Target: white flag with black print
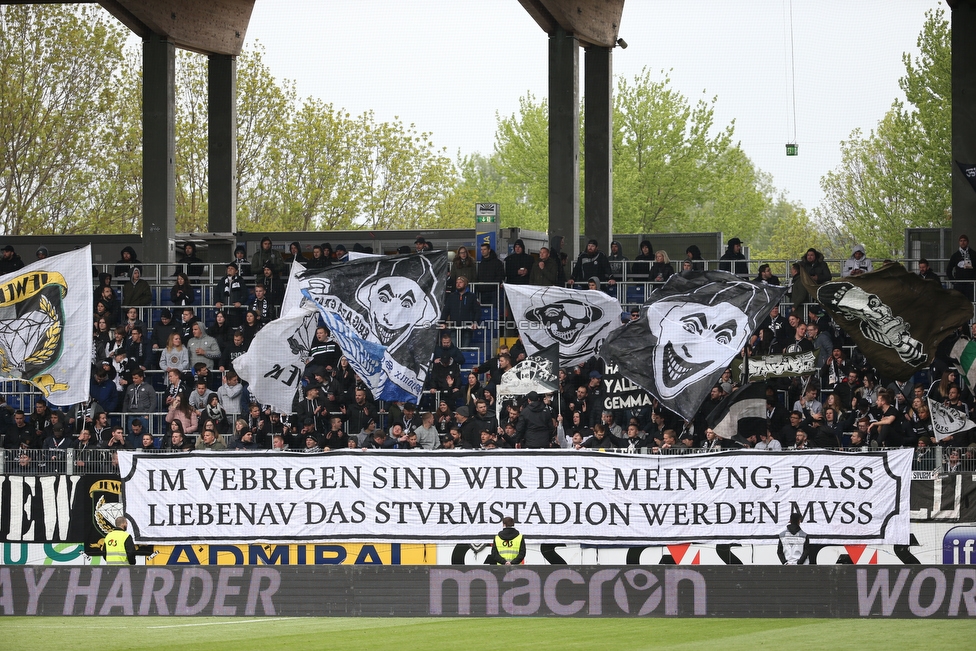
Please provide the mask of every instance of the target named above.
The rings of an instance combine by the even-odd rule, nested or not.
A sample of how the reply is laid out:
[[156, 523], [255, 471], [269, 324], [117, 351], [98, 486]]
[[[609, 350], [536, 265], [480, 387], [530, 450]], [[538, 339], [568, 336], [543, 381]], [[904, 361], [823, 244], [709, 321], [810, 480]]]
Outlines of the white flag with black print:
[[554, 345], [559, 345], [560, 367], [575, 366], [595, 356], [609, 333], [623, 325], [621, 321], [622, 308], [618, 300], [598, 290], [578, 290], [555, 287], [504, 284], [504, 290], [523, 345], [529, 355]]
[[665, 285], [653, 292], [642, 308], [639, 319], [610, 334], [600, 351], [600, 356], [608, 363], [617, 365], [620, 373], [656, 397], [662, 405], [686, 419], [692, 419], [718, 379], [774, 305], [780, 302], [787, 288], [743, 280], [730, 273], [721, 271], [703, 271], [671, 276]]
[[293, 312], [304, 312], [309, 308], [303, 307], [304, 298], [302, 294], [302, 289], [308, 289], [308, 281], [306, 275], [306, 268], [300, 264], [293, 264], [290, 269], [289, 278], [285, 290], [280, 313], [282, 317], [287, 316]]
[[963, 413], [941, 403], [927, 398], [934, 433], [937, 441], [941, 441], [951, 436], [975, 428], [976, 424]]
[[28, 383], [39, 389], [49, 401], [61, 405], [86, 402], [89, 397], [91, 346], [91, 328], [93, 309], [91, 248], [87, 247], [42, 259], [0, 278], [0, 377]]
[[259, 403], [272, 406], [274, 410], [286, 413], [292, 412], [293, 402], [309, 358], [319, 320], [318, 311], [296, 310], [287, 315], [271, 321], [256, 334], [248, 350], [234, 361], [234, 368], [248, 384], [248, 389]]

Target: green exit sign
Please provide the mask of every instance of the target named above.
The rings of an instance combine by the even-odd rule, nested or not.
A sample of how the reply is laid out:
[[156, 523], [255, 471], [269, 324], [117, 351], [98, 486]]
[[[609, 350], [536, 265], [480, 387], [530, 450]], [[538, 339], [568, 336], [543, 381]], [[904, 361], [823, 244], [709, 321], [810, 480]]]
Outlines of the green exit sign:
[[791, 144], [786, 144], [786, 156], [798, 156], [798, 145], [790, 143]]
[[480, 215], [476, 217], [477, 223], [494, 223], [495, 219], [494, 215]]

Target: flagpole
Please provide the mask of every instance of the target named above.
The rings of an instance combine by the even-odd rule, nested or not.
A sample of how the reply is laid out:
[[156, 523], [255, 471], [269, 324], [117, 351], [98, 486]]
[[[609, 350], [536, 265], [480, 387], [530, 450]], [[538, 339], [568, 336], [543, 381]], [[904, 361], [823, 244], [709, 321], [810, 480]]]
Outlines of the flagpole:
[[740, 375], [740, 386], [744, 384], [749, 383], [750, 379], [749, 373], [748, 354], [748, 345], [743, 346], [742, 353], [742, 367]]
[[556, 367], [555, 372], [557, 379], [557, 415], [562, 414], [562, 391], [558, 381], [559, 366], [560, 354], [559, 344], [557, 341], [556, 346], [556, 357], [557, 363]]

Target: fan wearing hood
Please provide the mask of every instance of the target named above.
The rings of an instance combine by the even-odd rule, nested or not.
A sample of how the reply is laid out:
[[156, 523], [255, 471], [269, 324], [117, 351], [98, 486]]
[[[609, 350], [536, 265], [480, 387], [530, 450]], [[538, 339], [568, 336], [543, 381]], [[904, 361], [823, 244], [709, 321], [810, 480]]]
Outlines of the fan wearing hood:
[[691, 262], [692, 267], [691, 268], [692, 271], [705, 271], [705, 264], [700, 249], [697, 245], [691, 244], [686, 250], [686, 260]]
[[183, 254], [178, 261], [179, 264], [184, 266], [178, 269], [177, 274], [181, 271], [188, 276], [202, 276], [204, 272], [203, 260], [198, 257], [196, 244], [192, 242], [186, 242], [183, 247]]
[[647, 280], [650, 272], [651, 265], [655, 262], [655, 258], [653, 246], [649, 240], [642, 240], [639, 246], [639, 253], [635, 259], [636, 262], [631, 266], [631, 276], [636, 280]]
[[534, 260], [532, 256], [526, 252], [525, 246], [523, 240], [517, 239], [513, 246], [513, 253], [509, 254], [504, 261], [505, 265], [505, 282], [514, 285], [526, 285], [530, 283], [530, 275]]
[[114, 276], [117, 278], [129, 278], [130, 272], [133, 265], [139, 265], [143, 264], [139, 260], [133, 247], [127, 246], [121, 250], [121, 258], [116, 265], [114, 269]]
[[622, 254], [622, 244], [618, 241], [612, 241], [610, 248], [611, 252], [608, 258], [611, 264], [611, 269], [614, 276], [619, 278], [623, 276], [624, 266], [624, 263], [629, 259]]
[[853, 248], [851, 256], [844, 263], [841, 274], [842, 277], [858, 276], [873, 271], [873, 264], [871, 260], [866, 257], [864, 245], [857, 244]]

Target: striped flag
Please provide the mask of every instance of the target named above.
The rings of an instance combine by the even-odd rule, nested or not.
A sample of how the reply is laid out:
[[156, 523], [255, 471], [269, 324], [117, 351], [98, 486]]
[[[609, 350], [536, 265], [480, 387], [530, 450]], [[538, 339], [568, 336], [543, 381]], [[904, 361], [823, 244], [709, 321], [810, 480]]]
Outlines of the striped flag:
[[950, 357], [958, 362], [956, 365], [960, 371], [960, 375], [965, 378], [970, 387], [976, 386], [976, 341], [960, 338], [954, 345], [950, 353]]

